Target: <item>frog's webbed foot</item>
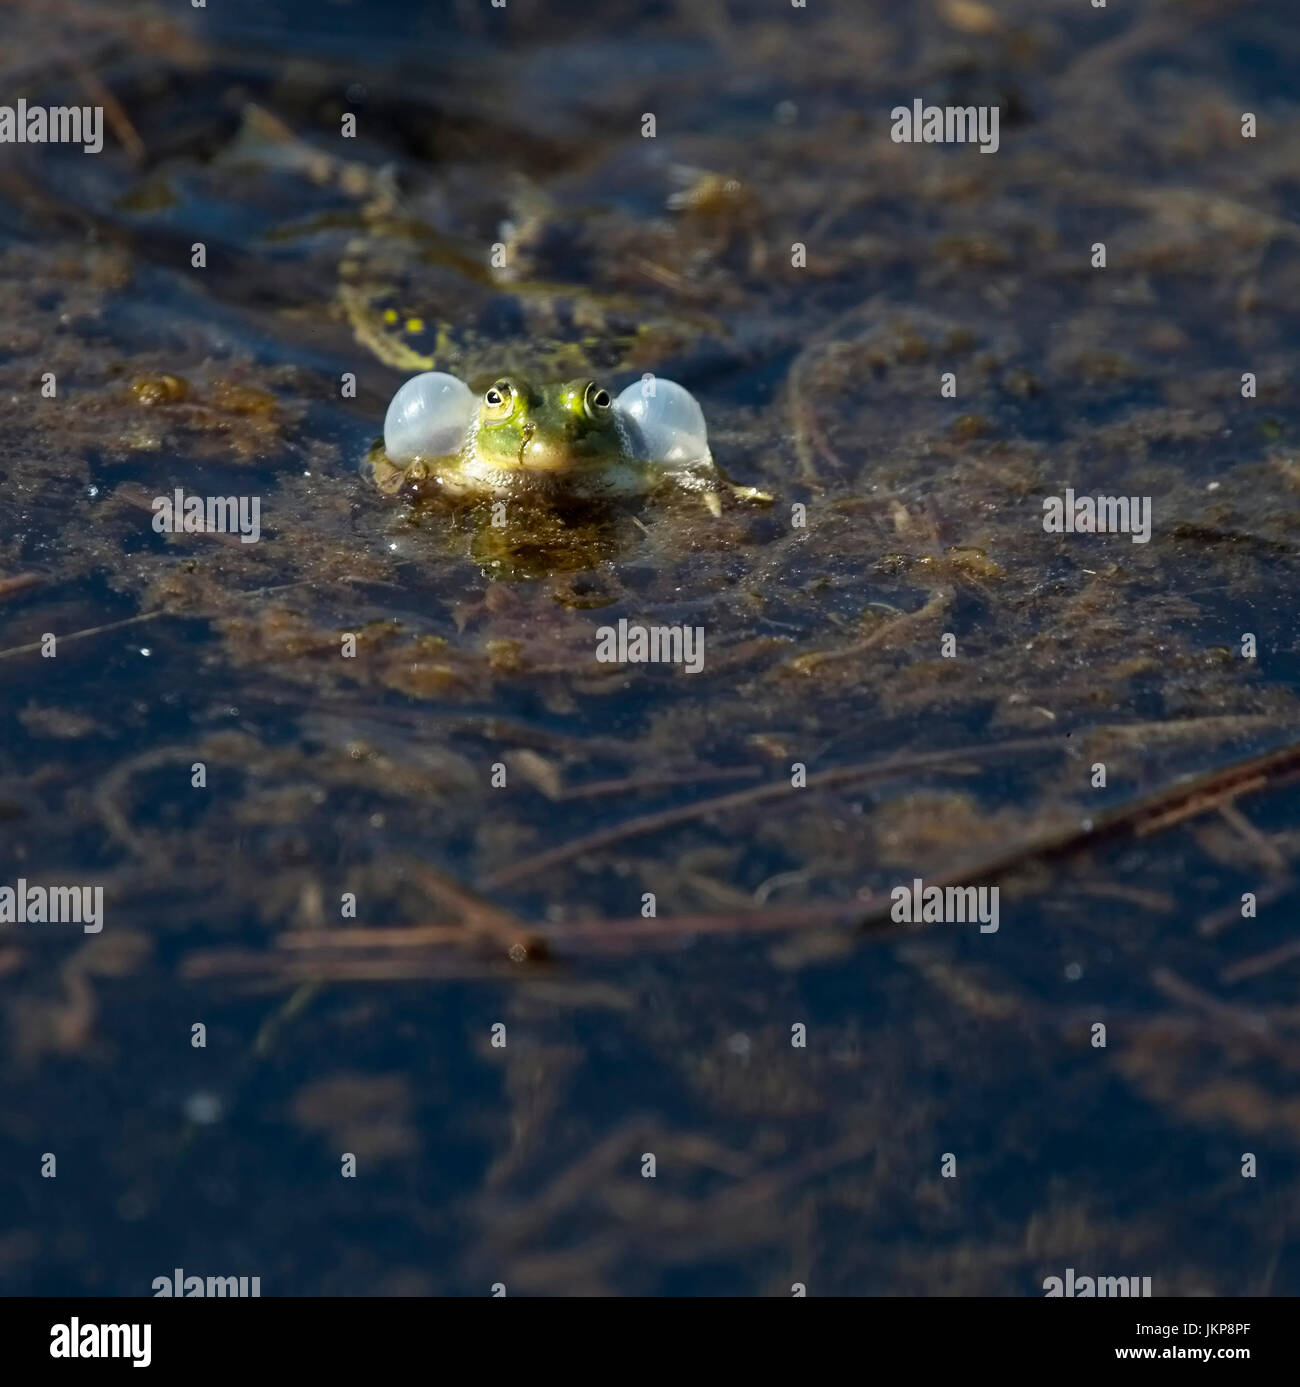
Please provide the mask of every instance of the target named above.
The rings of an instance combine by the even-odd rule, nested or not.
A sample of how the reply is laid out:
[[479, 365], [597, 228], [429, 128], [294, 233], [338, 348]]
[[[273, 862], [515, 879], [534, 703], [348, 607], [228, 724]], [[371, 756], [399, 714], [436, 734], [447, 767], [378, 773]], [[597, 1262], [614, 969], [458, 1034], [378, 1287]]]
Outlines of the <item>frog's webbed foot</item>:
[[[772, 494], [753, 487], [735, 484], [718, 470], [720, 474], [716, 480], [726, 487], [726, 491], [736, 502], [769, 505], [775, 500]], [[724, 493], [715, 486], [702, 491], [702, 498], [706, 507], [714, 518], [720, 518], [722, 514]]]
[[[775, 499], [770, 491], [760, 491], [758, 487], [744, 487], [736, 481], [731, 480], [715, 461], [712, 471], [716, 473], [716, 482], [712, 492], [717, 497], [721, 488], [725, 487], [732, 500], [747, 505], [770, 506]], [[715, 516], [720, 514], [719, 510], [714, 510], [711, 502], [709, 508]]]
[[767, 505], [772, 504], [775, 499], [773, 495], [758, 488], [736, 484], [726, 479], [732, 495], [738, 501]]
[[721, 495], [724, 489], [733, 501], [745, 504], [771, 505], [774, 499], [772, 494], [757, 488], [737, 483], [714, 461], [713, 468], [715, 475], [714, 484], [711, 490], [712, 499], [706, 501], [712, 514], [719, 516]]

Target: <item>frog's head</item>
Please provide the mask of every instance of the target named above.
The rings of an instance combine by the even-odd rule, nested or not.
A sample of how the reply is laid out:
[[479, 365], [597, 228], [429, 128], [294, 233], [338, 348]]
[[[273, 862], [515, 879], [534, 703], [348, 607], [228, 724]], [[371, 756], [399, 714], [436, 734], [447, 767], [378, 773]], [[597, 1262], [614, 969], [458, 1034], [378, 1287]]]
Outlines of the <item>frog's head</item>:
[[520, 376], [501, 377], [477, 398], [461, 380], [444, 372], [427, 372], [408, 380], [391, 401], [385, 422], [384, 439], [388, 460], [401, 469], [416, 460], [456, 460], [463, 475], [471, 471], [557, 476], [594, 472], [618, 462], [631, 460], [659, 465], [667, 471], [711, 464], [704, 416], [694, 397], [679, 384], [647, 375], [614, 398], [604, 384], [587, 378], [542, 386]]
[[612, 393], [597, 381], [582, 379], [541, 387], [521, 376], [501, 377], [485, 391], [478, 403], [473, 445], [479, 462], [495, 469], [557, 473], [596, 468], [623, 458], [627, 449]]

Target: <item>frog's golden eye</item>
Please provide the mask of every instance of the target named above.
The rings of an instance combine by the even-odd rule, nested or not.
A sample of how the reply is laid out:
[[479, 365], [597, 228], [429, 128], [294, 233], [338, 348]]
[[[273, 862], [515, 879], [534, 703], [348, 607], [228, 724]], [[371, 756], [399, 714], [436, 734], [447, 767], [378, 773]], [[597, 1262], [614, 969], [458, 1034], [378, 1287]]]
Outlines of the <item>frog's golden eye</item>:
[[584, 400], [585, 407], [589, 415], [598, 418], [602, 418], [608, 414], [612, 406], [612, 399], [607, 389], [592, 381], [586, 388]]
[[497, 382], [486, 391], [483, 397], [483, 414], [485, 418], [493, 420], [502, 420], [509, 417], [514, 408], [516, 396], [515, 391], [508, 381], [502, 380]]

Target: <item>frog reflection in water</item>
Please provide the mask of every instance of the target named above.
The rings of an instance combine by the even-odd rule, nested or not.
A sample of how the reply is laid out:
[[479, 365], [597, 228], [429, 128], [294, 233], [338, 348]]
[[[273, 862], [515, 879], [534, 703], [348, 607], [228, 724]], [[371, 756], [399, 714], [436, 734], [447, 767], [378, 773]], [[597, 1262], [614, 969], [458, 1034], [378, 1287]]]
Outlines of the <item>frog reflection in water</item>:
[[498, 379], [477, 400], [462, 380], [443, 372], [427, 371], [409, 380], [396, 394], [386, 414], [383, 456], [372, 458], [376, 480], [387, 491], [434, 492], [455, 498], [539, 502], [554, 500], [603, 501], [650, 494], [673, 486], [699, 495], [712, 514], [719, 515], [724, 492], [743, 500], [770, 501], [768, 494], [732, 483], [712, 459], [703, 412], [691, 393], [674, 382], [647, 376], [615, 397], [602, 383], [584, 378], [546, 386], [516, 375]]

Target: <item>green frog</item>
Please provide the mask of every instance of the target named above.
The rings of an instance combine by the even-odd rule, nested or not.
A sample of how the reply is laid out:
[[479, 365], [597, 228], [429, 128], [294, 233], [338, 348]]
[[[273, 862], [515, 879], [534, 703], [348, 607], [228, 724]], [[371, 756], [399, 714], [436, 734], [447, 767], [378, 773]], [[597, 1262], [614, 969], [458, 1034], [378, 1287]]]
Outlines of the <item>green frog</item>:
[[692, 394], [678, 383], [647, 374], [615, 396], [604, 383], [586, 377], [548, 384], [519, 374], [499, 377], [478, 398], [459, 378], [442, 371], [426, 371], [410, 379], [396, 394], [386, 415], [382, 456], [376, 451], [371, 460], [376, 481], [386, 491], [431, 488], [446, 496], [493, 500], [558, 497], [592, 501], [647, 495], [671, 486], [698, 494], [713, 515], [721, 515], [723, 494], [745, 501], [769, 502], [769, 494], [732, 482], [712, 459], [703, 412]]
[[351, 241], [339, 270], [339, 303], [358, 340], [385, 364], [415, 374], [397, 391], [386, 414], [383, 446], [372, 448], [367, 464], [381, 489], [415, 499], [437, 496], [477, 500], [602, 502], [674, 489], [696, 494], [716, 517], [725, 497], [765, 503], [769, 494], [731, 482], [711, 456], [703, 412], [689, 390], [647, 372], [617, 395], [601, 377], [605, 371], [627, 374], [660, 350], [679, 357], [720, 325], [641, 301], [530, 278], [487, 272], [414, 219], [398, 216], [381, 198], [368, 221], [368, 235]]

